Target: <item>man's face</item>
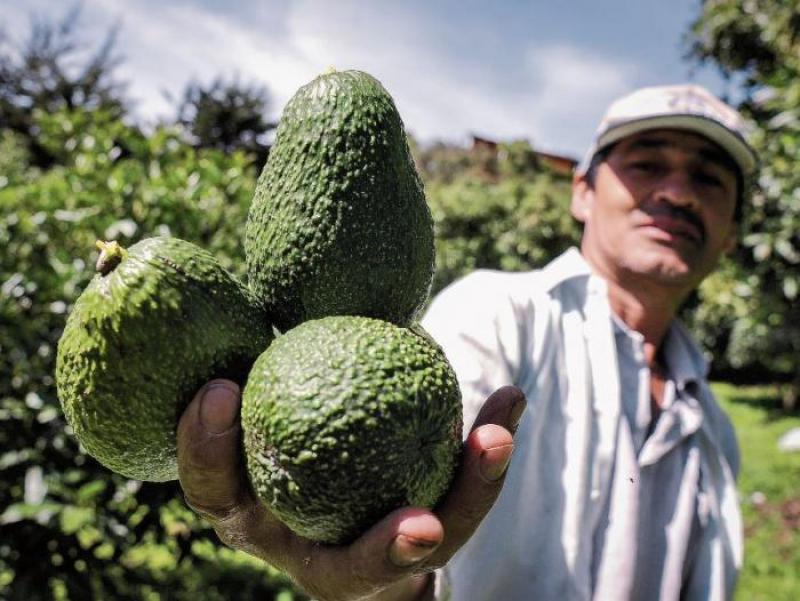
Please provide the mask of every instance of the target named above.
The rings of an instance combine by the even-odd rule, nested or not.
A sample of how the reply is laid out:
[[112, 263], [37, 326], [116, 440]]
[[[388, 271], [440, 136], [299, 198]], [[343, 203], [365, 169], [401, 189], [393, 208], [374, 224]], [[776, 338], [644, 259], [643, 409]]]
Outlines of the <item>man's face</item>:
[[603, 276], [621, 284], [644, 284], [643, 277], [685, 293], [695, 287], [715, 266], [721, 254], [732, 246], [734, 239], [734, 217], [738, 184], [736, 171], [731, 161], [717, 145], [700, 135], [678, 130], [661, 129], [635, 134], [618, 142], [596, 170], [593, 186], [583, 178], [576, 178], [573, 188], [572, 212], [584, 225], [582, 252], [591, 265]]

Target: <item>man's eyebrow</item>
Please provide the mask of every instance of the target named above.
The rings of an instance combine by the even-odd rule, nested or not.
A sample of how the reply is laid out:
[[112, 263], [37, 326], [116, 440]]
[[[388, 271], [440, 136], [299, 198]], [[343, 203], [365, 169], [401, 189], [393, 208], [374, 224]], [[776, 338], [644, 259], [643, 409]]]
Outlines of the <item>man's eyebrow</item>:
[[[735, 172], [737, 168], [735, 163], [725, 152], [712, 147], [703, 147], [698, 150], [698, 154], [702, 159]], [[652, 137], [641, 137], [631, 142], [627, 150], [643, 150], [667, 148], [678, 146], [673, 141], [654, 136]]]

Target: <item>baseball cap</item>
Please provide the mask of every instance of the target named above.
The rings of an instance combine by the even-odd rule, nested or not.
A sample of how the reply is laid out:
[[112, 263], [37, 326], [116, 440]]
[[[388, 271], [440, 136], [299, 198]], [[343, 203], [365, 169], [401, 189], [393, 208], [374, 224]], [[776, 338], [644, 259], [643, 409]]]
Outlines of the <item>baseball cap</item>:
[[738, 112], [717, 98], [701, 86], [689, 84], [642, 88], [618, 99], [611, 104], [601, 121], [588, 151], [576, 170], [580, 174], [585, 174], [596, 153], [625, 137], [647, 130], [665, 128], [687, 130], [700, 134], [714, 142], [727, 152], [739, 168], [745, 178], [751, 177], [756, 170], [757, 160], [755, 152], [745, 139], [746, 129], [745, 122]]

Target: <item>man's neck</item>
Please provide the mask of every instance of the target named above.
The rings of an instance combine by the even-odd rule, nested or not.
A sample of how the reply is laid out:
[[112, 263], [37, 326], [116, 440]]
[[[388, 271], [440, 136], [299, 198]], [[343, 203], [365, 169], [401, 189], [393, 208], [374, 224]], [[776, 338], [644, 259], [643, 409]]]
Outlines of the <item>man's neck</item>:
[[612, 312], [630, 328], [643, 336], [644, 351], [647, 364], [651, 367], [655, 364], [660, 347], [680, 304], [670, 303], [667, 295], [648, 294], [649, 291], [643, 288], [634, 292], [620, 285], [614, 281], [607, 280], [609, 302]]
[[652, 369], [659, 359], [659, 351], [663, 340], [675, 316], [692, 289], [685, 284], [670, 284], [644, 274], [630, 272], [624, 269], [610, 267], [582, 247], [581, 253], [593, 272], [606, 281], [610, 307], [613, 312], [626, 326], [642, 335], [644, 340], [644, 350], [647, 363]]
[[612, 281], [607, 281], [610, 308], [627, 326], [643, 336], [643, 350], [646, 363], [650, 370], [651, 432], [663, 406], [667, 372], [662, 353], [662, 343], [680, 304], [667, 303], [668, 295], [647, 295], [644, 288], [635, 292]]

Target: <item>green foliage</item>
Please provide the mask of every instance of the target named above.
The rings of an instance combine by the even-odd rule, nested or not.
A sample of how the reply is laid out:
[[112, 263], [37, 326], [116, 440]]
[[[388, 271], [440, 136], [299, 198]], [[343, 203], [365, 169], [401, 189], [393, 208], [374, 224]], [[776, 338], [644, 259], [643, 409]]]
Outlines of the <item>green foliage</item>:
[[42, 145], [59, 153], [59, 165], [38, 174], [18, 162], [0, 177], [0, 320], [0, 519], [0, 584], [7, 599], [182, 599], [239, 597], [272, 598], [281, 591], [291, 595], [289, 582], [261, 564], [237, 563], [237, 569], [225, 571], [233, 556], [215, 545], [200, 545], [216, 538], [207, 526], [184, 507], [177, 484], [143, 484], [109, 473], [78, 447], [63, 419], [53, 381], [55, 351], [68, 311], [93, 274], [96, 239], [117, 239], [126, 246], [155, 234], [171, 234], [204, 246], [235, 272], [243, 273], [242, 231], [255, 180], [255, 170], [245, 154], [193, 149], [182, 142], [176, 131], [160, 128], [147, 137], [103, 111], [35, 112]]
[[425, 151], [418, 151], [417, 162], [426, 181], [426, 194], [434, 218], [436, 237], [436, 270], [433, 287], [434, 293], [455, 279], [477, 268], [487, 268], [517, 271], [541, 266], [570, 246], [579, 243], [580, 229], [568, 211], [571, 192], [570, 178], [541, 167], [528, 143], [522, 142], [499, 145], [495, 153], [483, 148], [473, 151], [439, 145]]
[[[80, 447], [64, 421], [53, 379], [56, 346], [73, 303], [93, 275], [97, 239], [116, 239], [126, 246], [153, 235], [173, 234], [210, 250], [229, 269], [243, 276], [243, 227], [255, 185], [256, 170], [266, 153], [263, 137], [274, 125], [264, 121], [266, 91], [217, 81], [207, 88], [190, 83], [178, 108], [178, 128], [160, 127], [148, 134], [125, 122], [123, 87], [115, 80], [114, 30], [97, 50], [87, 53], [79, 42], [78, 11], [71, 11], [59, 23], [37, 22], [22, 46], [0, 38], [0, 246], [0, 406], [0, 598], [30, 601], [42, 599], [206, 599], [253, 598], [286, 601], [304, 598], [286, 578], [262, 562], [221, 546], [207, 524], [186, 508], [177, 483], [155, 484], [128, 480], [103, 468]], [[520, 142], [474, 153], [444, 146], [421, 152], [428, 165], [423, 171], [439, 229], [439, 288], [475, 267], [522, 269], [543, 263], [576, 238], [575, 227], [567, 215], [568, 179], [540, 168], [530, 145]]]
[[[116, 239], [128, 246], [145, 237], [167, 233], [192, 241], [211, 251], [231, 270], [243, 276], [243, 227], [255, 185], [256, 170], [247, 154], [191, 147], [177, 129], [161, 128], [147, 134], [118, 120], [112, 110], [33, 111], [39, 142], [55, 159], [53, 167], [36, 169], [20, 135], [0, 129], [0, 242], [5, 250], [0, 257], [0, 482], [0, 586], [8, 599], [177, 599], [270, 598], [285, 601], [302, 598], [278, 572], [219, 545], [207, 525], [184, 506], [178, 484], [139, 483], [109, 472], [79, 448], [62, 418], [53, 380], [55, 349], [70, 308], [93, 275], [97, 239]], [[519, 143], [476, 158], [467, 151], [442, 147], [436, 152], [459, 156], [447, 179], [427, 171], [429, 197], [436, 217], [440, 245], [438, 288], [474, 267], [522, 269], [541, 264], [577, 238], [577, 232], [566, 211], [569, 195], [568, 179], [540, 168], [529, 146]]]
[[11, 130], [3, 129], [0, 133], [0, 189], [8, 186], [21, 184], [32, 179], [38, 175], [37, 170], [31, 167], [31, 157], [23, 136]]
[[[123, 598], [132, 599], [301, 598], [286, 579], [257, 561], [219, 546], [207, 525], [184, 507], [177, 484], [138, 483], [108, 472], [79, 447], [62, 417], [53, 380], [55, 349], [71, 306], [93, 275], [97, 239], [116, 239], [128, 246], [147, 236], [172, 234], [211, 250], [227, 268], [243, 276], [243, 228], [255, 184], [256, 168], [238, 140], [219, 147], [214, 128], [228, 103], [239, 107], [237, 98], [221, 89], [186, 91], [182, 123], [199, 139], [187, 144], [182, 129], [161, 127], [148, 134], [120, 120], [123, 110], [111, 78], [111, 37], [97, 55], [71, 75], [58, 66], [74, 53], [74, 20], [57, 27], [42, 25], [31, 37], [30, 51], [45, 68], [36, 76], [32, 62], [18, 62], [7, 52], [0, 57], [3, 69], [19, 79], [38, 77], [39, 93], [24, 101], [14, 96], [13, 78], [3, 81], [6, 109], [29, 101], [24, 128], [0, 128], [0, 309], [0, 544], [0, 587], [8, 599], [48, 599]], [[544, 262], [574, 238], [574, 228], [564, 210], [568, 201], [568, 180], [539, 168], [531, 148], [522, 142], [477, 155], [443, 146], [427, 154], [437, 168], [425, 172], [439, 232], [440, 260], [437, 288], [475, 267], [522, 269]], [[65, 103], [50, 102], [51, 84], [69, 91]], [[259, 102], [265, 101], [262, 94], [244, 94]], [[249, 129], [264, 133], [261, 121]]]
[[730, 275], [743, 282], [736, 295], [721, 297], [707, 294], [707, 300], [715, 305], [714, 312], [728, 314], [730, 330], [718, 332], [720, 339], [728, 338], [727, 359], [735, 366], [759, 364], [795, 383], [787, 391], [784, 402], [794, 406], [800, 393], [800, 325], [797, 308], [800, 297], [800, 173], [797, 169], [797, 160], [800, 155], [800, 14], [795, 3], [772, 0], [705, 0], [702, 14], [693, 26], [691, 37], [693, 54], [700, 60], [714, 61], [726, 74], [740, 78], [745, 96], [741, 108], [755, 126], [752, 141], [760, 156], [762, 167], [757, 189], [750, 207], [746, 212], [741, 246], [735, 256], [736, 270]]

